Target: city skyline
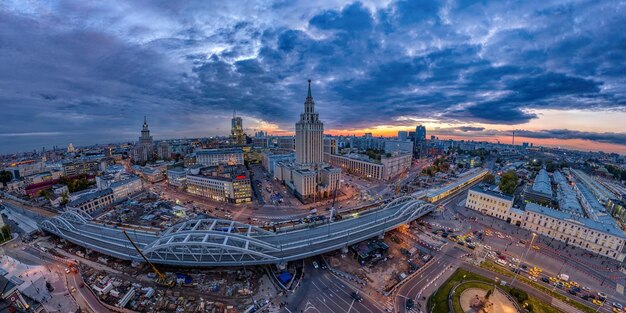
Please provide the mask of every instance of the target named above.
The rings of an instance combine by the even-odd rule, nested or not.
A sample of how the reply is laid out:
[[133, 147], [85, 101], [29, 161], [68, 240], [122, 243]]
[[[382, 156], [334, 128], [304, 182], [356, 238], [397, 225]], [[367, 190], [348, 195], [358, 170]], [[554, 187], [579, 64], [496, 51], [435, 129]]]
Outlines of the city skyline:
[[255, 2], [243, 11], [239, 5], [198, 3], [151, 5], [119, 2], [83, 4], [63, 1], [56, 3], [3, 3], [0, 7], [0, 41], [9, 43], [0, 47], [0, 102], [5, 120], [0, 126], [0, 154], [64, 147], [135, 140], [144, 115], [148, 115], [155, 140], [229, 135], [232, 110], [237, 110], [249, 135], [261, 130], [274, 134], [294, 134], [293, 122], [300, 112], [303, 83], [311, 78], [326, 126], [326, 134], [360, 135], [366, 132], [393, 137], [400, 130], [412, 130], [420, 123], [439, 138], [511, 143], [511, 132], [515, 130], [518, 144], [524, 141], [545, 146], [626, 154], [626, 96], [623, 45], [624, 5], [617, 2], [553, 2], [509, 4], [491, 3], [425, 2], [411, 9], [411, 2], [333, 2], [302, 4]]

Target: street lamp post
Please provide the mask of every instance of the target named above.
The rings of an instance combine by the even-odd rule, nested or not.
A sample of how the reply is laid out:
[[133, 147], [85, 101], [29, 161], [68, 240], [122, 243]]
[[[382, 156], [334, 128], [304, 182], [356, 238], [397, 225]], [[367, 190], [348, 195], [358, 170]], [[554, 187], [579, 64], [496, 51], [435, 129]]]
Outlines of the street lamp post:
[[532, 237], [528, 247], [526, 251], [522, 256], [522, 257], [517, 263], [517, 265], [515, 269], [516, 271], [515, 275], [511, 283], [511, 287], [514, 284], [516, 279], [520, 272], [519, 268], [521, 261], [522, 263], [522, 259], [524, 260], [533, 244], [534, 241], [537, 235], [537, 234], [533, 232], [532, 235]]

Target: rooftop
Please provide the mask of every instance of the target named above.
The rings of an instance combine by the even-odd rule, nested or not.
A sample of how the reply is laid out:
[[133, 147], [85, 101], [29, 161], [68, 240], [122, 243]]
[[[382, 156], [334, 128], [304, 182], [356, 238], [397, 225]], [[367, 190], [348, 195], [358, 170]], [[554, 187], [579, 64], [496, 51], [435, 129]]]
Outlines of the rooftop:
[[529, 202], [526, 205], [525, 210], [536, 213], [548, 216], [556, 219], [573, 221], [594, 230], [612, 235], [621, 238], [626, 239], [626, 235], [624, 233], [609, 215], [610, 220], [603, 218], [597, 221], [588, 218], [575, 215], [565, 212], [556, 210], [533, 203]]
[[114, 188], [128, 184], [136, 181], [139, 180], [139, 177], [135, 176], [131, 176], [130, 178], [114, 182], [109, 185], [111, 186], [109, 187]]
[[93, 200], [106, 195], [108, 194], [112, 194], [112, 190], [111, 188], [108, 188], [101, 190], [87, 194], [67, 204], [68, 207], [76, 207]]
[[243, 150], [240, 148], [225, 148], [223, 149], [200, 149], [195, 151], [195, 154], [198, 155], [203, 154], [203, 155], [224, 154], [243, 153]]
[[535, 178], [535, 180], [532, 186], [532, 190], [535, 192], [540, 193], [551, 196], [553, 195], [550, 181], [550, 177], [549, 177], [547, 172], [545, 169], [541, 169]]
[[436, 196], [436, 195], [448, 192], [466, 183], [475, 177], [489, 171], [487, 169], [479, 168], [475, 168], [463, 173], [462, 173], [458, 179], [451, 183], [447, 185], [433, 191], [428, 191], [427, 197], [431, 198]]
[[472, 187], [471, 190], [485, 194], [491, 196], [497, 197], [508, 201], [512, 201], [514, 198], [511, 196], [505, 195], [501, 193], [493, 191], [493, 190], [486, 188], [482, 188], [478, 186], [474, 186], [476, 187]]

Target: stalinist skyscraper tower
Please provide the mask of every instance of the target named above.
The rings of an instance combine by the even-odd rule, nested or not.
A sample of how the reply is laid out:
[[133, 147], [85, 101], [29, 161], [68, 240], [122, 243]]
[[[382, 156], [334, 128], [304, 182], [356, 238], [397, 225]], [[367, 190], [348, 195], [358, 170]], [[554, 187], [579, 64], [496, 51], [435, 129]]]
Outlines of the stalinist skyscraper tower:
[[296, 159], [296, 163], [302, 167], [308, 167], [312, 169], [317, 169], [323, 162], [323, 124], [319, 119], [319, 114], [315, 112], [314, 103], [311, 91], [311, 80], [308, 80], [308, 93], [304, 105], [304, 112], [300, 114], [300, 119], [295, 125], [296, 135], [295, 139]]
[[300, 119], [295, 125], [296, 134], [295, 139], [295, 162], [281, 162], [277, 164], [274, 174], [275, 178], [283, 181], [288, 188], [304, 203], [316, 201], [332, 196], [335, 190], [339, 185], [341, 174], [341, 169], [332, 167], [324, 162], [323, 139], [323, 123], [319, 120], [319, 116], [315, 109], [311, 89], [311, 79], [308, 82], [308, 93], [304, 105], [304, 112], [300, 114]]

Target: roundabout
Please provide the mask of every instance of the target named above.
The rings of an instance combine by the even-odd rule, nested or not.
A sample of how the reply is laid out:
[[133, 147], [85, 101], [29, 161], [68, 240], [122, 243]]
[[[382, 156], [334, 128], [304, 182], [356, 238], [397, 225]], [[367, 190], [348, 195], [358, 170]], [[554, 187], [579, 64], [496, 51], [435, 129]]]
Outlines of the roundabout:
[[497, 286], [492, 282], [471, 279], [467, 280], [462, 279], [453, 283], [447, 295], [447, 302], [450, 312], [459, 313], [515, 313], [522, 312], [518, 304], [512, 296], [506, 291]]

